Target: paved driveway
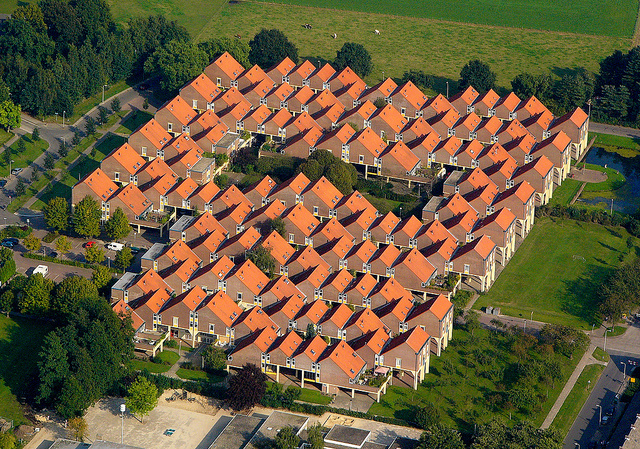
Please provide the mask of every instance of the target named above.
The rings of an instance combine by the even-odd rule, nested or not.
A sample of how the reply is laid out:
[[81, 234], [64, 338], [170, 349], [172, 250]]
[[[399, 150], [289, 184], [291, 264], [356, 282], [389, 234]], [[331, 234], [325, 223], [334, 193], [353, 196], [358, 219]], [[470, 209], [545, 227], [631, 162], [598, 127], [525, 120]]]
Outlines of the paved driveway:
[[92, 270], [83, 268], [32, 259], [24, 258], [20, 252], [16, 251], [14, 253], [14, 259], [16, 263], [17, 272], [24, 275], [28, 275], [32, 274], [34, 268], [41, 264], [48, 266], [49, 270], [47, 277], [55, 282], [61, 282], [64, 278], [76, 275], [91, 278], [92, 274]]

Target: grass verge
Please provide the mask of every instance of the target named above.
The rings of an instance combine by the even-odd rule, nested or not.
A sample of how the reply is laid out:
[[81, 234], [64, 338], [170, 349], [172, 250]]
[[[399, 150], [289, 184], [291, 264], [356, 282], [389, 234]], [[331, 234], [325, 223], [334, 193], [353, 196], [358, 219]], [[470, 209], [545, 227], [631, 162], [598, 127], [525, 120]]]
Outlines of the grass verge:
[[582, 184], [583, 183], [574, 179], [568, 178], [563, 181], [561, 185], [554, 190], [553, 195], [549, 203], [550, 206], [560, 205], [567, 206], [575, 196], [579, 190]]
[[[25, 168], [30, 165], [48, 149], [49, 145], [43, 138], [37, 141], [33, 141], [29, 134], [17, 140], [9, 147], [12, 163], [5, 163], [4, 158], [0, 162], [0, 176], [5, 177], [9, 175], [10, 167], [11, 169], [20, 168]], [[25, 144], [24, 150], [19, 150], [19, 142], [22, 140]]]
[[567, 435], [570, 429], [596, 383], [603, 371], [605, 366], [597, 364], [598, 365], [587, 365], [582, 372], [561, 408], [553, 421], [552, 426], [558, 429], [562, 435]]
[[601, 147], [607, 151], [618, 153], [621, 157], [632, 158], [640, 153], [640, 139], [621, 136], [616, 136], [607, 134], [593, 133], [589, 133], [589, 139], [595, 137], [596, 139], [593, 145], [595, 147]]
[[603, 362], [607, 362], [611, 359], [610, 358], [609, 354], [607, 353], [602, 349], [598, 347], [596, 347], [592, 354], [595, 359]]
[[614, 337], [622, 335], [626, 332], [627, 328], [622, 326], [614, 326], [611, 332], [608, 333], [608, 337]]
[[156, 357], [157, 360], [156, 363], [162, 363], [169, 364], [169, 366], [173, 365], [179, 360], [179, 356], [175, 352], [166, 350], [157, 354]]
[[331, 397], [324, 395], [318, 391], [305, 388], [300, 389], [301, 392], [298, 400], [311, 403], [323, 405], [328, 405], [331, 401]]
[[180, 368], [176, 373], [181, 379], [186, 380], [192, 380], [196, 381], [205, 380], [211, 383], [216, 383], [221, 382], [224, 378], [221, 376], [210, 374], [204, 371], [195, 370]]
[[133, 360], [131, 363], [133, 369], [138, 371], [142, 371], [143, 369], [147, 369], [151, 373], [155, 373], [155, 374], [168, 372], [167, 371], [172, 367], [164, 364], [149, 362], [151, 361]]
[[9, 132], [2, 129], [0, 129], [0, 146], [4, 145], [5, 143], [11, 139], [14, 135], [12, 132]]
[[120, 127], [115, 131], [118, 133], [125, 134], [129, 134], [134, 132], [138, 127], [147, 122], [154, 116], [154, 115], [145, 111], [135, 110], [128, 115], [122, 123]]
[[629, 236], [626, 229], [570, 220], [554, 220], [544, 218], [538, 220], [527, 237], [487, 294], [481, 295], [474, 305], [474, 309], [490, 306], [500, 306], [503, 314], [527, 318], [534, 310], [534, 319], [545, 322], [563, 324], [588, 330], [593, 322], [598, 300], [598, 291], [602, 282], [623, 262], [632, 257], [627, 253], [626, 240]]

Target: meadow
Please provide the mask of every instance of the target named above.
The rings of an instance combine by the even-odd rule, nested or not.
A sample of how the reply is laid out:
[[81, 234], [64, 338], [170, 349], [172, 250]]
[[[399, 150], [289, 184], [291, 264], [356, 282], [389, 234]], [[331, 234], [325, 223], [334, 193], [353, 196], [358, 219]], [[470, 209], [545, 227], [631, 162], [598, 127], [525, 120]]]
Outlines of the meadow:
[[474, 305], [477, 310], [487, 306], [499, 306], [503, 314], [519, 317], [529, 318], [532, 311], [534, 320], [567, 325], [588, 330], [594, 322], [598, 299], [598, 291], [601, 284], [622, 262], [630, 260], [636, 253], [629, 253], [626, 243], [629, 235], [625, 229], [565, 219], [554, 220], [547, 218], [537, 219], [532, 230], [498, 278], [487, 294], [481, 295]]
[[603, 1], [599, 0], [480, 0], [473, 1], [447, 0], [403, 0], [376, 0], [364, 2], [359, 0], [258, 0], [264, 2], [363, 12], [435, 19], [495, 26], [544, 30], [621, 37], [631, 37], [634, 31], [636, 15], [638, 11], [638, 0]]

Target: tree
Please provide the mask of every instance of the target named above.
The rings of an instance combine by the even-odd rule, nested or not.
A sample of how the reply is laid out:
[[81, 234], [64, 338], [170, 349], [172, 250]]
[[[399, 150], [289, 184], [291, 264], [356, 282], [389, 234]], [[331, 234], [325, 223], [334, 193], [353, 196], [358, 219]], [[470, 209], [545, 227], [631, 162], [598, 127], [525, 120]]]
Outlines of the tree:
[[276, 266], [276, 260], [271, 254], [270, 250], [261, 245], [255, 249], [247, 252], [247, 258], [253, 262], [259, 269], [270, 277], [274, 277]]
[[421, 435], [418, 446], [418, 449], [466, 449], [459, 433], [455, 430], [441, 424], [437, 424]]
[[32, 233], [23, 239], [23, 246], [29, 251], [34, 252], [38, 251], [41, 247], [41, 241]]
[[86, 116], [85, 121], [85, 131], [88, 136], [90, 136], [96, 133], [96, 124], [93, 118], [89, 116]]
[[619, 86], [605, 85], [602, 88], [602, 94], [598, 101], [598, 106], [597, 111], [604, 111], [601, 113], [613, 119], [621, 119], [627, 116], [630, 103], [630, 93], [628, 88], [624, 85]]
[[52, 170], [54, 167], [54, 159], [51, 153], [47, 152], [45, 156], [44, 163], [44, 165], [45, 169], [50, 170]]
[[115, 261], [114, 262], [116, 266], [124, 270], [131, 265], [133, 259], [133, 255], [129, 247], [125, 247], [116, 253]]
[[67, 145], [63, 142], [61, 143], [60, 143], [58, 151], [59, 156], [63, 158], [67, 156], [68, 154], [68, 149]]
[[147, 98], [145, 98], [143, 102], [143, 105], [142, 106], [145, 111], [149, 108], [149, 103]]
[[415, 417], [415, 421], [423, 430], [428, 430], [438, 424], [440, 420], [440, 416], [439, 409], [432, 404], [434, 403], [427, 403], [424, 407], [420, 407], [417, 411]]
[[14, 303], [15, 297], [14, 293], [10, 290], [5, 290], [0, 296], [0, 311], [5, 312], [7, 317], [9, 317], [9, 313], [12, 311]]
[[305, 334], [305, 338], [307, 339], [311, 339], [315, 337], [316, 335], [317, 334], [315, 325], [311, 323], [310, 322], [307, 326], [307, 328]]
[[370, 54], [363, 45], [357, 43], [347, 42], [343, 44], [341, 49], [337, 51], [336, 57], [334, 61], [334, 67], [339, 70], [349, 67], [357, 74], [362, 77], [369, 75], [373, 69], [373, 62]]
[[85, 278], [80, 276], [70, 276], [65, 278], [58, 284], [54, 287], [51, 297], [51, 309], [57, 317], [67, 319], [70, 315], [78, 312], [83, 301], [88, 299], [97, 300], [99, 296], [97, 288], [92, 282]]
[[555, 85], [554, 94], [560, 108], [566, 111], [583, 106], [587, 101], [593, 97], [595, 84], [595, 76], [582, 67], [571, 74], [564, 75], [560, 81]]
[[195, 44], [189, 41], [172, 41], [162, 47], [158, 48], [144, 64], [145, 73], [149, 76], [156, 75], [160, 75], [160, 86], [165, 95], [169, 96], [177, 92], [177, 90], [189, 81], [200, 74], [209, 62], [207, 54]]
[[121, 108], [121, 103], [119, 98], [117, 97], [116, 97], [111, 101], [110, 105], [111, 109], [114, 113], [116, 113], [120, 112]]
[[478, 432], [475, 436], [470, 449], [494, 449], [499, 447], [504, 448], [528, 448], [551, 449], [560, 449], [562, 446], [562, 438], [557, 430], [553, 428], [545, 429], [539, 429], [526, 422], [522, 422], [510, 427], [505, 424], [494, 419], [486, 424], [479, 426]]
[[40, 136], [39, 129], [36, 127], [35, 127], [32, 132], [32, 140], [36, 142], [40, 140]]
[[53, 288], [53, 281], [44, 278], [41, 274], [30, 275], [25, 284], [24, 291], [18, 297], [18, 307], [21, 313], [31, 314], [33, 315], [42, 316], [48, 313], [50, 308], [50, 293]]
[[401, 79], [400, 85], [410, 81], [420, 89], [424, 90], [429, 89], [433, 86], [433, 77], [420, 70], [420, 71], [409, 70], [404, 73]]
[[325, 176], [342, 194], [346, 195], [352, 192], [357, 180], [357, 173], [354, 166], [340, 161], [329, 166], [326, 171]]
[[150, 413], [158, 404], [158, 388], [146, 378], [140, 375], [131, 385], [128, 390], [128, 395], [126, 399], [126, 404], [128, 408], [134, 415], [139, 414], [142, 423], [144, 417]]
[[88, 430], [88, 426], [85, 420], [81, 417], [75, 417], [68, 420], [68, 427], [72, 430], [74, 439], [79, 442], [83, 442]]
[[298, 62], [298, 50], [296, 46], [288, 40], [286, 36], [282, 31], [275, 29], [268, 30], [264, 28], [255, 35], [249, 43], [250, 48], [249, 57], [250, 64], [256, 64], [265, 69], [269, 68], [279, 63], [287, 57], [297, 64]]
[[14, 449], [16, 446], [16, 439], [13, 433], [7, 432], [3, 432], [5, 433], [0, 433], [0, 449]]
[[314, 182], [321, 178], [324, 173], [325, 167], [320, 164], [317, 160], [308, 159], [299, 166], [300, 171], [305, 174], [310, 181]]
[[459, 88], [462, 90], [470, 85], [481, 92], [485, 92], [495, 87], [496, 75], [495, 73], [491, 71], [489, 65], [479, 60], [471, 60], [463, 67], [460, 73]]
[[24, 136], [20, 138], [17, 143], [18, 152], [21, 153], [25, 151], [26, 149], [26, 145]]
[[274, 443], [274, 449], [297, 449], [300, 442], [300, 438], [296, 434], [292, 426], [284, 426], [277, 434]]
[[67, 228], [69, 219], [69, 206], [65, 198], [59, 197], [54, 197], [44, 206], [44, 215], [47, 226], [57, 231], [62, 231]]
[[253, 364], [245, 364], [238, 372], [230, 377], [228, 382], [229, 386], [227, 391], [229, 405], [235, 410], [241, 410], [249, 408], [259, 403], [266, 391], [266, 375], [262, 372], [260, 368]]
[[281, 217], [277, 217], [273, 219], [269, 219], [267, 222], [267, 227], [268, 233], [270, 233], [274, 231], [281, 235], [283, 237], [285, 236], [286, 232], [286, 226], [283, 219]]
[[320, 423], [316, 423], [316, 424], [308, 428], [307, 435], [307, 440], [310, 445], [310, 449], [324, 449], [324, 443], [322, 431], [322, 426]]
[[227, 357], [224, 351], [220, 348], [211, 344], [204, 352], [203, 356], [204, 362], [204, 368], [209, 372], [220, 372], [226, 370], [226, 363]]
[[100, 226], [101, 212], [98, 203], [88, 195], [79, 202], [75, 208], [73, 215], [73, 223], [75, 232], [85, 237], [92, 237], [100, 235]]
[[3, 126], [6, 130], [10, 130], [21, 126], [21, 109], [20, 105], [16, 105], [10, 100], [6, 100], [1, 102], [0, 103], [0, 126]]
[[26, 189], [26, 186], [23, 178], [18, 176], [18, 180], [15, 188], [15, 192], [17, 196], [21, 196], [25, 193]]
[[74, 133], [72, 140], [72, 144], [73, 146], [77, 146], [81, 141], [81, 138], [80, 133], [78, 129], [76, 129], [75, 128]]
[[88, 261], [86, 262], [98, 264], [105, 260], [105, 254], [103, 248], [99, 246], [96, 245], [86, 248], [85, 253], [85, 259]]
[[92, 276], [92, 280], [98, 289], [105, 287], [110, 282], [112, 278], [112, 273], [106, 266], [100, 265], [94, 268]]
[[124, 238], [130, 233], [131, 229], [128, 219], [124, 213], [121, 208], [117, 208], [115, 211], [107, 221], [104, 227], [107, 234], [112, 240], [119, 240]]
[[524, 99], [534, 96], [543, 102], [547, 100], [551, 94], [552, 82], [551, 76], [547, 74], [534, 75], [525, 72], [516, 76], [511, 82], [512, 88], [514, 93], [521, 98]]
[[103, 125], [105, 124], [108, 119], [109, 114], [107, 109], [105, 107], [101, 106], [98, 107], [98, 108], [100, 124]]
[[464, 317], [465, 321], [465, 325], [468, 332], [470, 332], [472, 337], [474, 336], [474, 332], [480, 327], [479, 318], [478, 312], [469, 309]]
[[68, 253], [71, 249], [72, 246], [71, 243], [65, 235], [59, 237], [56, 241], [55, 246], [57, 251], [63, 254], [64, 254]]
[[13, 251], [8, 248], [0, 248], [0, 281], [3, 283], [7, 282], [16, 272], [16, 266], [13, 255]]
[[247, 43], [237, 39], [222, 37], [224, 38], [215, 38], [202, 42], [198, 43], [198, 47], [207, 53], [209, 62], [216, 59], [225, 52], [227, 52], [239, 63], [246, 68], [250, 67], [249, 57], [250, 47]]

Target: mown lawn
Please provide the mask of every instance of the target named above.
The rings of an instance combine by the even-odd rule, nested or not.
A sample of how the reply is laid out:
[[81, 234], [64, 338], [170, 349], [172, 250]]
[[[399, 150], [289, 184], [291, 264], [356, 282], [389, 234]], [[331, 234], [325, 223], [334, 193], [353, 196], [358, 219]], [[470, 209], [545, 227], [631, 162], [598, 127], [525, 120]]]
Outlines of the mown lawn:
[[635, 20], [638, 10], [638, 0], [618, 0], [614, 2], [604, 2], [600, 0], [574, 0], [569, 3], [565, 1], [537, 0], [520, 1], [506, 0], [480, 0], [476, 1], [444, 0], [433, 1], [427, 0], [380, 0], [373, 2], [365, 2], [357, 0], [264, 0], [265, 3], [275, 3], [333, 9], [436, 19], [459, 22], [518, 28], [534, 29], [622, 37], [631, 37], [634, 31]]
[[331, 397], [323, 394], [317, 390], [313, 390], [305, 388], [300, 389], [301, 392], [298, 400], [311, 403], [325, 405], [329, 404], [331, 401]]
[[567, 435], [570, 429], [592, 390], [597, 382], [605, 367], [606, 366], [599, 365], [587, 365], [582, 372], [561, 408], [555, 418], [551, 426], [557, 428], [562, 435]]
[[607, 175], [607, 180], [599, 183], [587, 183], [584, 188], [583, 192], [597, 192], [614, 191], [623, 187], [626, 181], [624, 175], [614, 168], [606, 168], [599, 165], [591, 164], [585, 164], [587, 169], [595, 170], [603, 172]]
[[[19, 168], [25, 168], [33, 163], [33, 161], [42, 155], [47, 149], [49, 145], [43, 138], [38, 141], [33, 141], [29, 135], [25, 135], [23, 138], [16, 141], [9, 147], [11, 155], [12, 164], [5, 163], [4, 158], [0, 159], [0, 176], [4, 177], [8, 176], [10, 169]], [[25, 144], [25, 149], [21, 152], [18, 146], [20, 140], [23, 140]]]
[[569, 204], [579, 190], [582, 184], [582, 182], [570, 178], [566, 178], [559, 187], [554, 190], [553, 195], [549, 203], [550, 206], [559, 205], [565, 206]]
[[[475, 423], [479, 425], [495, 418], [513, 423], [525, 419], [539, 426], [544, 419], [582, 355], [581, 351], [576, 351], [571, 359], [555, 353], [542, 355], [539, 345], [535, 344], [517, 355], [518, 349], [511, 336], [482, 328], [476, 329], [473, 336], [463, 328], [454, 330], [453, 338], [440, 357], [431, 356], [430, 372], [416, 390], [395, 385], [388, 388], [380, 403], [374, 403], [368, 411], [372, 414], [393, 417], [413, 422], [417, 409], [429, 403], [439, 408], [441, 423], [452, 426], [463, 432], [473, 432]], [[509, 409], [502, 396], [515, 387], [522, 388], [523, 381], [543, 402], [533, 407], [531, 413], [515, 408]], [[556, 360], [561, 367], [560, 378], [553, 382], [543, 382], [536, 376], [529, 378], [518, 377], [517, 373], [525, 371], [521, 365], [539, 364], [549, 360]]]
[[165, 350], [157, 354], [156, 357], [157, 360], [153, 360], [157, 363], [168, 363], [169, 365], [170, 366], [176, 363], [179, 359], [180, 358], [178, 354], [172, 351]]
[[221, 382], [224, 378], [221, 376], [210, 374], [204, 371], [195, 370], [180, 368], [176, 373], [181, 379], [188, 380], [192, 380], [197, 381], [204, 380], [208, 381], [212, 383], [216, 383]]
[[640, 139], [636, 139], [628, 137], [596, 133], [589, 133], [589, 139], [595, 137], [596, 139], [593, 145], [595, 147], [603, 147], [606, 151], [618, 153], [621, 157], [632, 158], [636, 156], [640, 153]]
[[593, 352], [593, 357], [597, 360], [605, 362], [608, 362], [610, 358], [609, 354], [607, 353], [602, 349], [598, 347], [596, 347]]
[[5, 131], [4, 129], [0, 129], [0, 146], [4, 145], [7, 141], [11, 139], [14, 135], [13, 133]]
[[537, 220], [532, 230], [487, 294], [481, 295], [474, 305], [475, 309], [490, 306], [500, 306], [502, 314], [528, 318], [533, 310], [535, 320], [562, 324], [588, 329], [594, 321], [600, 285], [612, 271], [621, 264], [619, 257], [626, 261], [629, 257], [625, 243], [629, 235], [625, 229], [569, 220], [553, 220], [545, 218]]
[[147, 122], [152, 118], [153, 118], [153, 114], [149, 113], [145, 111], [134, 110], [124, 120], [119, 128], [117, 128], [116, 132], [124, 134], [129, 134], [134, 132], [138, 127]]
[[146, 369], [152, 373], [163, 373], [168, 371], [172, 366], [168, 365], [146, 361], [138, 360], [133, 360], [131, 363], [133, 369], [141, 371], [141, 370]]
[[41, 344], [44, 337], [51, 329], [50, 325], [41, 322], [22, 319], [14, 319], [8, 318], [4, 315], [0, 315], [0, 416], [7, 419], [14, 420], [14, 425], [24, 424], [28, 423], [24, 416], [23, 411], [17, 399], [18, 397], [33, 398], [37, 393], [37, 362]]

